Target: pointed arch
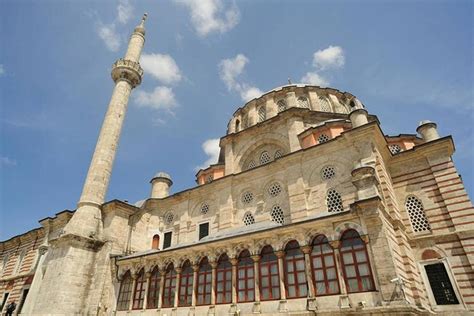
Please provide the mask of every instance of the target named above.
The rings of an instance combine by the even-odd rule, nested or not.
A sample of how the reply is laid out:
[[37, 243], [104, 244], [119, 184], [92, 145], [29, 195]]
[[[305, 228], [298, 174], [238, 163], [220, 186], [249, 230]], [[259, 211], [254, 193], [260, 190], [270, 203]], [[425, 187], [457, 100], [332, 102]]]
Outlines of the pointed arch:
[[132, 294], [132, 281], [131, 274], [130, 270], [127, 270], [123, 276], [120, 285], [119, 293], [117, 303], [117, 310], [128, 310], [129, 308], [130, 298]]

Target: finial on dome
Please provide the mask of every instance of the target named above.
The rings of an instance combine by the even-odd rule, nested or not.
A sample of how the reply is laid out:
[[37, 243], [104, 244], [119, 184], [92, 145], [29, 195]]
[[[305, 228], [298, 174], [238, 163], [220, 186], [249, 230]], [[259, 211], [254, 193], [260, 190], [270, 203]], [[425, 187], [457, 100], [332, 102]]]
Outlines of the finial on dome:
[[147, 18], [148, 14], [146, 13], [144, 13], [140, 23], [135, 29], [134, 31], [143, 34], [141, 35], [145, 35], [145, 22]]
[[145, 12], [143, 15], [141, 22], [142, 23], [140, 24], [144, 26], [144, 24], [147, 18], [148, 14], [148, 13]]
[[290, 84], [292, 84], [291, 79], [292, 78], [288, 77], [288, 84], [292, 85]]

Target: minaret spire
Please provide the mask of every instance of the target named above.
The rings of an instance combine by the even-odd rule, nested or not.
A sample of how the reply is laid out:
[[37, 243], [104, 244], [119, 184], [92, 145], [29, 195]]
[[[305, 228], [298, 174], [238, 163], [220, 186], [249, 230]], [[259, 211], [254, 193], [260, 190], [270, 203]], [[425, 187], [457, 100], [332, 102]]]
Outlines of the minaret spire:
[[96, 314], [100, 304], [100, 296], [92, 289], [100, 289], [105, 281], [105, 273], [93, 275], [90, 271], [105, 270], [110, 266], [109, 251], [106, 238], [103, 234], [102, 204], [104, 203], [119, 142], [120, 135], [132, 89], [141, 83], [143, 71], [139, 63], [140, 56], [145, 42], [145, 23], [147, 16], [145, 12], [140, 23], [134, 30], [130, 38], [125, 57], [117, 60], [113, 65], [111, 75], [115, 85], [97, 142], [76, 211], [59, 236], [49, 241], [50, 245], [45, 262], [44, 275], [37, 293], [32, 314], [50, 314], [53, 307], [55, 313], [68, 315], [85, 314]]

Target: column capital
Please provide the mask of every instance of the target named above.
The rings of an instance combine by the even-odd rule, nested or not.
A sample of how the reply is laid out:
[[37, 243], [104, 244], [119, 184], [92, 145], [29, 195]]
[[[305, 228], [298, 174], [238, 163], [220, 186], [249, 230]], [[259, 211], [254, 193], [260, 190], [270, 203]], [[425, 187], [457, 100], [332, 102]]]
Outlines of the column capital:
[[259, 262], [261, 258], [261, 256], [259, 255], [252, 255], [251, 258], [254, 262]]
[[229, 260], [233, 266], [236, 266], [238, 264], [239, 260], [238, 258], [230, 258]]
[[300, 247], [303, 253], [306, 254], [310, 254], [312, 250], [312, 246], [308, 245], [304, 246], [302, 246]]
[[192, 267], [193, 271], [195, 272], [199, 271], [199, 265], [197, 264], [193, 264]]
[[360, 237], [362, 241], [366, 244], [370, 243], [369, 242], [369, 236], [367, 235], [361, 235]]
[[275, 255], [279, 258], [283, 258], [285, 255], [285, 251], [283, 250], [278, 250], [280, 251], [275, 251]]
[[178, 268], [175, 268], [176, 273], [180, 274], [182, 272], [182, 268], [180, 267], [176, 267]]
[[216, 261], [210, 261], [209, 263], [213, 269], [217, 268], [218, 262]]
[[146, 280], [147, 279], [149, 279], [151, 277], [152, 273], [152, 272], [149, 271], [145, 273]]
[[329, 245], [334, 249], [338, 249], [340, 246], [341, 242], [338, 240], [332, 240], [334, 241], [329, 241]]

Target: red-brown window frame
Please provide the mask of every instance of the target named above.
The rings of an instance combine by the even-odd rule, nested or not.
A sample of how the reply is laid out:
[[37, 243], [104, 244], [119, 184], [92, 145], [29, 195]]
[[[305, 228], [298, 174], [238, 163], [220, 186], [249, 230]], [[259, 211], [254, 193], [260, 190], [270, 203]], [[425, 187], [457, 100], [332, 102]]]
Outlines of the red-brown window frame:
[[178, 307], [187, 307], [192, 305], [193, 286], [194, 272], [192, 268], [191, 264], [188, 260], [183, 263], [181, 272], [180, 277], [179, 287], [178, 302]]
[[[216, 286], [215, 290], [216, 296], [216, 304], [227, 304], [232, 302], [232, 265], [229, 260], [228, 256], [226, 254], [222, 254], [218, 260], [218, 264], [216, 270]], [[230, 298], [226, 301], [226, 296], [230, 293]], [[222, 290], [218, 290], [220, 284], [222, 284]], [[219, 295], [222, 295], [222, 301], [219, 300]], [[228, 272], [230, 275], [230, 280], [227, 277]], [[230, 287], [227, 287], [229, 280], [230, 282]], [[222, 275], [222, 278], [220, 280], [219, 275]]]
[[[236, 282], [237, 294], [237, 302], [241, 303], [246, 302], [253, 302], [255, 299], [255, 276], [254, 265], [253, 261], [250, 257], [250, 254], [248, 250], [243, 250], [239, 256], [239, 260], [237, 266], [237, 278]], [[244, 278], [243, 278], [245, 286], [243, 289], [239, 286], [241, 280], [239, 279], [240, 271], [244, 270]], [[240, 295], [239, 296], [240, 291], [244, 293], [244, 299], [242, 300], [239, 299]], [[249, 293], [253, 293], [253, 299], [249, 299]], [[248, 285], [250, 279], [254, 282], [251, 282], [252, 286], [250, 288]], [[249, 277], [249, 273], [250, 269], [252, 271], [252, 275], [253, 276]]]
[[162, 296], [162, 307], [165, 308], [174, 307], [174, 301], [175, 295], [178, 293], [175, 293], [176, 283], [176, 273], [174, 269], [174, 265], [173, 264], [169, 264], [163, 277], [164, 277], [164, 284]]
[[142, 268], [139, 272], [135, 282], [135, 286], [134, 290], [132, 308], [133, 310], [142, 309], [143, 309], [144, 300], [146, 293], [146, 279], [144, 269]]
[[[199, 269], [197, 277], [196, 300], [196, 305], [199, 306], [206, 305], [210, 305], [212, 301], [211, 297], [212, 295], [212, 268], [206, 256], [200, 261]], [[202, 286], [203, 291], [202, 292], [198, 289]], [[208, 282], [208, 276], [210, 277]], [[201, 282], [202, 279], [205, 282]], [[208, 288], [210, 290], [205, 290]], [[202, 301], [200, 302], [201, 297]]]
[[[347, 229], [341, 236], [340, 253], [343, 273], [347, 291], [349, 293], [356, 293], [374, 291], [375, 289], [375, 285], [371, 266], [366, 245], [362, 239], [357, 231], [353, 229]], [[367, 261], [362, 262], [358, 262], [356, 256], [355, 251], [352, 244], [350, 250], [343, 250], [343, 245], [345, 240], [359, 240], [363, 246], [363, 248]], [[368, 267], [368, 276], [363, 276], [369, 279], [371, 287], [368, 289], [363, 289], [362, 280], [359, 269], [359, 264], [364, 264], [367, 263]], [[346, 266], [350, 266], [353, 265], [355, 269], [356, 276], [354, 277], [348, 278], [346, 274]], [[351, 291], [349, 285], [348, 279], [357, 279], [358, 287], [358, 291]], [[353, 263], [346, 264], [344, 261], [344, 253], [351, 253], [352, 255]], [[352, 234], [352, 236], [346, 237], [348, 234]]]
[[[285, 248], [284, 268], [285, 274], [285, 286], [287, 290], [287, 298], [298, 298], [307, 297], [308, 293], [308, 285], [305, 266], [305, 258], [303, 252], [302, 252], [298, 242], [295, 240], [291, 240], [293, 241], [288, 242]], [[293, 275], [295, 282], [291, 286], [295, 286], [296, 292], [295, 290], [296, 296], [291, 296], [288, 290], [290, 285], [288, 282], [288, 277], [289, 273]], [[301, 256], [298, 258], [292, 257], [290, 258], [287, 252], [293, 250], [300, 251], [299, 252]], [[301, 273], [302, 271], [305, 277], [303, 282], [298, 282], [298, 273]], [[303, 270], [297, 270], [297, 262], [302, 260], [303, 266]], [[291, 272], [288, 271], [288, 264], [291, 264], [293, 267], [293, 271]], [[305, 287], [306, 290], [304, 294], [300, 287]]]
[[152, 243], [152, 249], [159, 249], [160, 236], [157, 234], [153, 236]]
[[[276, 300], [280, 299], [281, 295], [280, 290], [280, 280], [278, 263], [278, 259], [274, 253], [272, 246], [268, 245], [261, 250], [261, 257], [259, 263], [259, 270], [260, 300], [263, 301], [272, 300]], [[276, 266], [276, 271], [277, 271], [276, 275], [278, 278], [277, 284], [272, 284], [272, 278], [276, 274], [272, 274], [271, 269], [272, 271], [272, 266]], [[263, 294], [263, 290], [268, 288], [269, 293], [269, 297], [264, 299]], [[263, 267], [267, 267], [269, 274], [264, 276], [262, 272]], [[273, 290], [275, 287], [278, 291], [278, 296], [273, 298]], [[268, 286], [263, 286], [263, 281], [264, 277], [268, 279]], [[269, 258], [272, 257], [272, 259]]]
[[[130, 270], [127, 270], [121, 280], [118, 298], [117, 301], [117, 310], [127, 310], [129, 309], [130, 301], [130, 297], [133, 293], [133, 282], [131, 276]], [[126, 305], [122, 307], [122, 304]], [[124, 286], [126, 285], [127, 287]]]
[[[340, 293], [340, 288], [339, 284], [338, 271], [334, 251], [329, 244], [326, 235], [318, 235], [313, 239], [312, 246], [312, 250], [310, 256], [310, 260], [315, 296], [335, 295]], [[322, 270], [324, 279], [323, 281], [325, 284], [325, 294], [317, 294], [317, 288], [316, 271], [318, 270]], [[327, 268], [325, 261], [325, 257], [332, 257], [333, 259], [334, 266], [328, 268], [335, 268], [335, 279], [328, 279], [327, 272]], [[335, 281], [337, 285], [337, 292], [329, 292], [329, 281]], [[322, 268], [316, 268], [313, 263], [315, 258], [321, 258]], [[322, 245], [327, 244], [331, 249], [331, 253], [324, 254], [322, 251]], [[320, 247], [320, 254], [314, 254], [314, 247]]]
[[152, 271], [149, 282], [149, 284], [147, 296], [147, 309], [151, 309], [158, 308], [159, 294], [161, 283], [161, 277], [162, 277], [157, 266]]

